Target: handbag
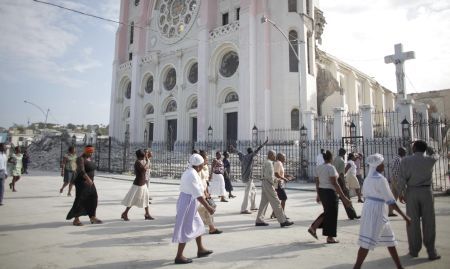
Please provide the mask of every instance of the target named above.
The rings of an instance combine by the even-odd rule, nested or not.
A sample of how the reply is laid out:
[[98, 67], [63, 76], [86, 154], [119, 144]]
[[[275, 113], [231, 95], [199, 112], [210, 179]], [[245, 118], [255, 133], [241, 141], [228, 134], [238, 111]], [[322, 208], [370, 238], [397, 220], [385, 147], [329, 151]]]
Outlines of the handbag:
[[206, 198], [207, 203], [208, 203], [211, 207], [216, 208], [216, 204], [212, 198]]

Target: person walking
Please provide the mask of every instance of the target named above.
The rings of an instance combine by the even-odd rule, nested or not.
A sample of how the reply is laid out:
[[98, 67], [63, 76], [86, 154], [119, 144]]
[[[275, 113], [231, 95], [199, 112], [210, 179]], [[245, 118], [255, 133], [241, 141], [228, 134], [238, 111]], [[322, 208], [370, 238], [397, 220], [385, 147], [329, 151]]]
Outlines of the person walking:
[[195, 238], [197, 245], [197, 257], [199, 258], [207, 256], [214, 252], [205, 248], [202, 242], [202, 236], [205, 232], [204, 224], [198, 212], [198, 206], [200, 202], [208, 211], [212, 216], [216, 210], [208, 204], [204, 197], [204, 190], [200, 178], [199, 173], [202, 169], [204, 164], [204, 159], [198, 154], [192, 154], [189, 159], [189, 166], [186, 171], [182, 174], [180, 182], [180, 192], [176, 207], [177, 211], [175, 225], [172, 240], [173, 243], [178, 243], [178, 248], [176, 256], [174, 260], [175, 264], [183, 264], [192, 263], [192, 259], [186, 258], [183, 254], [187, 242]]
[[[200, 154], [204, 160], [203, 168], [199, 173], [202, 185], [204, 189], [204, 197], [207, 201], [212, 198], [211, 197], [208, 191], [208, 183], [210, 175], [208, 165], [208, 157], [206, 151], [200, 150]], [[217, 229], [214, 223], [214, 219], [213, 215], [209, 213], [208, 209], [201, 204], [200, 204], [198, 208], [198, 211], [205, 225], [209, 226], [209, 234], [221, 234], [222, 232], [221, 230]]]
[[10, 174], [13, 176], [12, 181], [9, 185], [10, 189], [14, 192], [16, 192], [17, 191], [15, 187], [17, 181], [19, 181], [21, 177], [22, 173], [22, 160], [23, 156], [20, 151], [20, 147], [16, 146], [13, 153], [8, 160], [8, 162], [10, 166]]
[[[285, 208], [286, 202], [288, 198], [285, 190], [285, 186], [287, 182], [293, 179], [293, 177], [289, 175], [285, 174], [284, 165], [286, 158], [284, 154], [279, 152], [276, 156], [276, 160], [274, 163], [274, 172], [275, 176], [278, 180], [278, 184], [276, 190], [277, 196], [278, 198], [281, 202], [281, 206], [284, 212], [285, 212]], [[273, 211], [270, 218], [275, 218], [275, 215]], [[289, 218], [285, 215], [288, 220]]]
[[248, 207], [250, 199], [250, 210], [259, 210], [256, 206], [256, 188], [253, 181], [252, 174], [253, 166], [253, 162], [255, 157], [258, 153], [268, 142], [268, 138], [266, 138], [265, 142], [260, 145], [254, 151], [251, 147], [247, 148], [247, 154], [244, 155], [242, 152], [238, 151], [232, 146], [230, 146], [230, 151], [238, 153], [239, 159], [241, 163], [241, 179], [244, 184], [245, 182], [245, 188], [243, 200], [241, 207], [241, 214], [251, 214]]
[[322, 228], [322, 232], [323, 236], [327, 236], [326, 242], [331, 244], [340, 242], [334, 238], [337, 236], [338, 203], [338, 194], [345, 207], [351, 206], [351, 202], [347, 196], [346, 196], [338, 183], [338, 173], [332, 164], [333, 156], [331, 152], [327, 150], [324, 155], [324, 159], [325, 163], [317, 167], [316, 166], [315, 177], [317, 196], [316, 201], [322, 204], [324, 210], [311, 225], [307, 231], [315, 238], [318, 239], [316, 231], [317, 229]]
[[233, 188], [231, 180], [231, 166], [229, 160], [229, 153], [226, 151], [224, 151], [223, 154], [224, 174], [225, 188], [228, 193], [228, 198], [235, 198], [236, 196], [232, 194]]
[[225, 172], [224, 165], [222, 159], [221, 152], [217, 150], [216, 154], [216, 158], [213, 160], [211, 170], [212, 170], [212, 174], [209, 186], [209, 192], [211, 195], [215, 195], [219, 197], [221, 202], [228, 202], [225, 197], [226, 195], [225, 183], [224, 178], [224, 170]]
[[122, 205], [126, 207], [125, 211], [121, 214], [121, 218], [125, 221], [129, 221], [128, 214], [132, 206], [135, 206], [139, 208], [145, 208], [145, 214], [144, 216], [145, 220], [153, 220], [154, 218], [150, 215], [149, 210], [149, 194], [147, 185], [146, 171], [149, 170], [149, 160], [145, 157], [145, 153], [142, 149], [138, 149], [135, 154], [137, 159], [134, 165], [134, 171], [136, 176], [130, 189], [125, 197], [122, 201]]
[[356, 166], [356, 176], [358, 180], [360, 187], [361, 188], [362, 188], [364, 179], [363, 176], [362, 171], [363, 173], [363, 157], [362, 153], [355, 153], [355, 156], [356, 160], [354, 161]]
[[359, 240], [358, 241], [359, 248], [356, 262], [353, 268], [360, 269], [369, 251], [374, 249], [377, 246], [387, 246], [388, 250], [398, 269], [403, 268], [400, 261], [396, 248], [397, 243], [387, 215], [387, 205], [401, 215], [409, 226], [411, 220], [398, 206], [395, 201], [395, 198], [390, 189], [387, 179], [381, 174], [384, 170], [384, 157], [377, 153], [366, 158], [370, 168], [363, 189], [363, 194], [366, 199], [363, 207], [360, 224]]
[[[144, 159], [146, 160], [148, 165], [148, 170], [147, 168], [145, 176], [146, 180], [146, 185], [148, 189], [149, 192], [150, 192], [149, 186], [151, 175], [151, 162], [150, 162], [153, 155], [152, 151], [149, 149], [145, 149], [144, 151], [145, 157]], [[151, 203], [152, 198], [149, 193], [149, 205]]]
[[282, 228], [285, 227], [290, 226], [295, 223], [287, 220], [283, 210], [281, 206], [281, 203], [277, 196], [275, 189], [277, 186], [279, 180], [275, 177], [273, 163], [276, 159], [275, 151], [269, 149], [268, 153], [267, 158], [263, 165], [262, 172], [262, 191], [260, 205], [255, 224], [255, 226], [268, 226], [269, 224], [264, 221], [265, 215], [269, 202], [279, 223]]
[[[345, 177], [349, 190], [354, 190], [358, 198], [358, 203], [363, 203], [363, 201], [361, 197], [360, 186], [359, 182], [356, 176], [357, 171], [357, 167], [355, 163], [356, 157], [353, 153], [348, 154], [348, 159], [347, 164], [345, 168]], [[348, 197], [350, 199], [351, 199], [349, 195]]]
[[[413, 145], [413, 156], [408, 156], [403, 158], [400, 164], [400, 170], [398, 182], [399, 199], [401, 203], [406, 203], [406, 213], [411, 219], [411, 225], [407, 226], [407, 230], [409, 249], [409, 254], [413, 257], [417, 257], [422, 247], [422, 234], [423, 236], [423, 242], [427, 250], [429, 260], [436, 260], [441, 258], [435, 247], [436, 230], [434, 201], [432, 189], [432, 176], [434, 164], [438, 160], [439, 156], [434, 154], [433, 150], [429, 148], [426, 142], [421, 140], [416, 140]], [[421, 229], [422, 222], [423, 232]]]
[[[339, 156], [335, 158], [333, 164], [339, 175], [337, 181], [340, 186], [340, 187], [343, 192], [345, 197], [350, 198], [349, 191], [346, 185], [345, 180], [345, 158], [346, 150], [340, 147], [339, 152]], [[361, 218], [356, 214], [356, 212], [351, 203], [347, 204], [343, 202], [344, 207], [347, 215], [350, 220], [357, 219]], [[340, 198], [342, 198], [341, 195]]]
[[76, 193], [72, 208], [67, 215], [66, 220], [70, 220], [74, 217], [73, 226], [83, 226], [82, 222], [79, 219], [80, 216], [88, 215], [92, 224], [100, 224], [103, 222], [96, 217], [96, 212], [98, 201], [97, 191], [94, 183], [94, 179], [96, 167], [95, 161], [92, 157], [95, 150], [92, 145], [85, 146], [83, 154], [77, 158], [76, 162], [77, 170], [77, 174], [74, 183], [76, 189]]
[[30, 159], [29, 153], [28, 153], [27, 149], [24, 149], [23, 153], [22, 164], [22, 168], [23, 174], [28, 174], [28, 167], [31, 160]]
[[74, 146], [70, 146], [68, 149], [68, 153], [64, 155], [61, 166], [61, 175], [63, 178], [63, 184], [59, 191], [61, 195], [62, 194], [64, 189], [68, 184], [69, 186], [67, 196], [71, 196], [71, 192], [74, 182], [76, 174], [76, 161], [77, 157]]
[[0, 206], [4, 205], [3, 204], [4, 190], [4, 184], [8, 176], [6, 149], [5, 145], [4, 143], [0, 143]]
[[[391, 172], [391, 176], [390, 181], [389, 180], [391, 190], [394, 196], [396, 201], [397, 201], [399, 194], [397, 190], [398, 188], [398, 180], [401, 160], [406, 156], [406, 149], [403, 147], [399, 147], [398, 150], [397, 155], [393, 158], [391, 166], [392, 166]], [[393, 217], [397, 216], [393, 211], [393, 210], [390, 206], [388, 215], [389, 217]]]

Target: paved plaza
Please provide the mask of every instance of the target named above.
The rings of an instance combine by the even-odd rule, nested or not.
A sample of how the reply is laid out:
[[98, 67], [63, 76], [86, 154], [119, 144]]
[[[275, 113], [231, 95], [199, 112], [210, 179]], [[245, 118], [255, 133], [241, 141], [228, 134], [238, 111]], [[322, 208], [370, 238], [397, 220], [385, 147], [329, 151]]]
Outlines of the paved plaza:
[[[195, 260], [190, 265], [173, 265], [177, 246], [171, 240], [175, 216], [175, 206], [178, 195], [178, 185], [155, 183], [151, 184], [151, 195], [153, 199], [150, 209], [151, 214], [156, 220], [144, 221], [144, 209], [132, 208], [129, 214], [130, 222], [124, 222], [119, 218], [124, 208], [120, 203], [132, 184], [129, 177], [117, 176], [113, 179], [106, 175], [95, 179], [99, 197], [97, 216], [105, 222], [100, 225], [89, 224], [87, 217], [81, 217], [84, 227], [76, 227], [64, 218], [71, 207], [74, 197], [60, 196], [58, 191], [62, 183], [62, 179], [57, 173], [32, 171], [30, 175], [25, 175], [17, 184], [18, 193], [13, 193], [8, 188], [5, 192], [4, 205], [0, 207], [0, 269], [29, 268], [117, 269], [128, 268], [264, 268], [352, 268], [358, 250], [357, 241], [360, 222], [347, 220], [343, 206], [339, 207], [338, 237], [340, 244], [325, 244], [325, 237], [320, 236], [318, 242], [307, 233], [308, 226], [323, 209], [315, 201], [315, 192], [296, 189], [288, 189], [287, 214], [296, 225], [282, 229], [275, 220], [267, 220], [271, 225], [267, 227], [254, 227], [256, 214], [248, 215], [239, 214], [244, 189], [238, 186], [234, 193], [238, 197], [227, 203], [219, 203], [215, 220], [218, 228], [225, 232], [219, 235], [206, 235], [202, 238], [207, 248], [214, 250], [214, 254], [206, 258], [197, 259], [195, 242], [188, 243], [184, 255]], [[437, 248], [443, 259], [429, 263], [425, 249], [414, 259], [408, 256], [405, 226], [405, 222], [398, 217], [391, 219], [393, 228], [399, 243], [398, 249], [403, 265], [407, 268], [449, 268], [450, 258], [450, 196], [436, 197], [437, 235]], [[363, 268], [395, 268], [386, 248], [378, 248], [369, 254]], [[361, 212], [362, 204], [357, 204], [353, 197], [354, 206], [357, 212]], [[260, 199], [260, 188], [256, 199]], [[270, 216], [270, 206], [266, 216]], [[5, 186], [11, 181], [9, 177]], [[164, 179], [157, 179], [159, 183]]]

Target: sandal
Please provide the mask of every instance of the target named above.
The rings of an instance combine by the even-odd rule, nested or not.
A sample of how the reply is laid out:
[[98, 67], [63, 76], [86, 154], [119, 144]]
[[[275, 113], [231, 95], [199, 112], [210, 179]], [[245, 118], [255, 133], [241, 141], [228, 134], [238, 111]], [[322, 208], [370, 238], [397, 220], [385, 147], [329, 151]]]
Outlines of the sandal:
[[127, 215], [128, 214], [122, 213], [121, 218], [122, 219], [125, 221], [129, 221], [129, 219]]
[[104, 223], [100, 220], [96, 218], [90, 220], [91, 224], [100, 224]]
[[312, 235], [317, 241], [318, 239], [318, 235], [317, 237], [316, 231], [315, 231], [311, 228], [309, 228], [308, 231], [308, 233]]
[[334, 244], [339, 243], [339, 241], [334, 239], [332, 240], [327, 240], [327, 244]]
[[79, 220], [78, 222], [74, 221], [73, 222], [73, 226], [83, 226], [83, 222], [82, 224]]

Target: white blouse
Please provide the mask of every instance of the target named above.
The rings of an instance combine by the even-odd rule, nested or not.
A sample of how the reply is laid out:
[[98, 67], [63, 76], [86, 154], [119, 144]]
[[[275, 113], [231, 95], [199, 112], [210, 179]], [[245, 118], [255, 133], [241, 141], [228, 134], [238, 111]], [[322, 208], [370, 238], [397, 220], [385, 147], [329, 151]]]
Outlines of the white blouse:
[[194, 168], [190, 167], [182, 174], [180, 185], [180, 192], [181, 192], [192, 195], [195, 198], [197, 198], [204, 195], [204, 190], [203, 185], [201, 182], [200, 176]]

